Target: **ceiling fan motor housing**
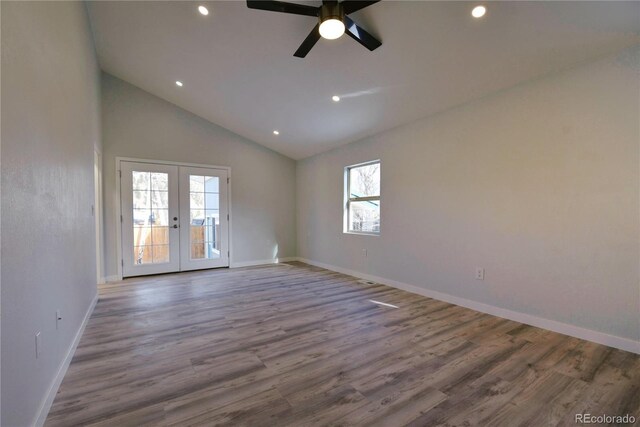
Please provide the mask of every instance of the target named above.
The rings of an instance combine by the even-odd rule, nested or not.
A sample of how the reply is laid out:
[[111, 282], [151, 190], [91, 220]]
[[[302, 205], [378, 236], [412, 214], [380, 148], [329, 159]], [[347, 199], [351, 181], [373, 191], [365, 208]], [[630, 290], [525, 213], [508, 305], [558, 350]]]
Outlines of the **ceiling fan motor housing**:
[[327, 1], [322, 3], [324, 4], [320, 7], [319, 22], [321, 24], [325, 21], [332, 19], [335, 19], [344, 22], [344, 11], [342, 5], [337, 1]]

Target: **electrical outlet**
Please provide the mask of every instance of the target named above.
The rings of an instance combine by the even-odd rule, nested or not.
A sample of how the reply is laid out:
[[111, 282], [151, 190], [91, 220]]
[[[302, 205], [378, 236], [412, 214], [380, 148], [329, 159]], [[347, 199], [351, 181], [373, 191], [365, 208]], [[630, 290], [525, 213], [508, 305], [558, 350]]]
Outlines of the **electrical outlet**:
[[61, 312], [60, 310], [56, 310], [56, 329], [59, 329], [59, 324], [62, 319]]
[[40, 358], [41, 354], [41, 332], [37, 332], [35, 336], [35, 345], [36, 359]]
[[362, 253], [363, 257], [367, 257], [368, 255], [368, 250], [366, 249], [362, 249]]
[[475, 277], [476, 280], [484, 280], [485, 272], [484, 268], [476, 268], [476, 272]]

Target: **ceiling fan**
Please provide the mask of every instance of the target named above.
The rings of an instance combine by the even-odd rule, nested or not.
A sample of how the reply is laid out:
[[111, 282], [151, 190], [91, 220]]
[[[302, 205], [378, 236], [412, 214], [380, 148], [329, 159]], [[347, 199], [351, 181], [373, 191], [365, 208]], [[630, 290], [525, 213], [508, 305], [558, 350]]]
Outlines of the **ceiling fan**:
[[318, 22], [294, 54], [295, 57], [304, 58], [321, 37], [329, 40], [338, 38], [346, 32], [349, 36], [371, 51], [379, 47], [382, 43], [360, 27], [347, 15], [376, 3], [381, 0], [369, 1], [345, 1], [341, 2], [329, 0], [322, 0], [322, 6], [317, 7], [277, 1], [247, 0], [247, 6], [252, 9], [256, 9], [270, 11], [300, 15], [318, 17]]

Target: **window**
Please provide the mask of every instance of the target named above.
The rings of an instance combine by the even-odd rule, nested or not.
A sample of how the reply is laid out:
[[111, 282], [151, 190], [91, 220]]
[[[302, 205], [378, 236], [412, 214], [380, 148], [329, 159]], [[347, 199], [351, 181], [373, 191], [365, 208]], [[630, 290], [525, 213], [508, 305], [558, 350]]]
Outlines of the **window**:
[[345, 209], [344, 232], [349, 233], [380, 234], [380, 161], [377, 160], [361, 164], [353, 165], [345, 168]]

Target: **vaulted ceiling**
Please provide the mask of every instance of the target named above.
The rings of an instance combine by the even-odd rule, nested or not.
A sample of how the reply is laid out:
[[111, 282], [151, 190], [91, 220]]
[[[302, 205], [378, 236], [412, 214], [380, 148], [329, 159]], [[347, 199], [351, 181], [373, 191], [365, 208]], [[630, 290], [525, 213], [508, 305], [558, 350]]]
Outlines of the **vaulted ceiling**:
[[[88, 3], [101, 69], [236, 133], [293, 158], [298, 159], [422, 118], [511, 86], [640, 43], [640, 2], [489, 2], [483, 19], [472, 19], [469, 11], [479, 3], [449, 1], [445, 2], [382, 1], [350, 16], [384, 43], [372, 53], [347, 36], [331, 41], [321, 39], [304, 60], [292, 56], [316, 22], [315, 18], [247, 9], [244, 1], [222, 2], [129, 2], [105, 1]], [[204, 4], [211, 13], [206, 17], [198, 13], [197, 7]], [[342, 97], [339, 103], [331, 101], [333, 94]], [[185, 83], [182, 87], [175, 86], [176, 79]], [[316, 6], [321, 2], [304, 2]]]

